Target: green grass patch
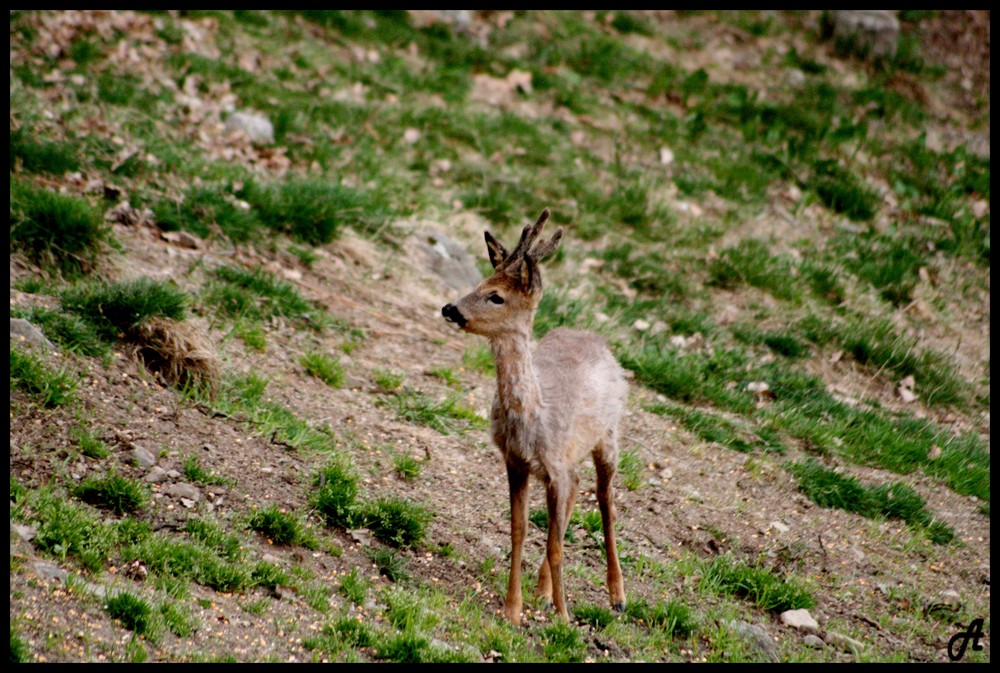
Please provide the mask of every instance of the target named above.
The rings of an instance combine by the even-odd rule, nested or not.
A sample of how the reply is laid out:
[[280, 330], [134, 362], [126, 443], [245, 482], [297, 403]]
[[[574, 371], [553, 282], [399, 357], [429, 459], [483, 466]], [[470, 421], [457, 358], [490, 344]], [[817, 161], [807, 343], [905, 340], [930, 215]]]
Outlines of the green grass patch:
[[358, 485], [357, 476], [341, 460], [334, 460], [322, 468], [314, 477], [314, 490], [310, 497], [310, 504], [329, 526], [344, 527], [354, 527], [360, 523], [362, 517], [357, 505]]
[[689, 609], [679, 603], [659, 601], [653, 605], [648, 604], [645, 600], [632, 596], [627, 602], [624, 614], [632, 620], [660, 630], [670, 636], [681, 638], [687, 638], [693, 633], [695, 625]]
[[247, 524], [248, 528], [262, 534], [275, 544], [282, 545], [298, 545], [313, 549], [318, 548], [318, 543], [315, 537], [299, 517], [292, 513], [283, 511], [274, 504], [255, 511], [248, 517]]
[[147, 505], [151, 497], [148, 488], [144, 484], [112, 472], [103, 477], [87, 477], [73, 491], [74, 495], [84, 501], [101, 508], [109, 510], [119, 515], [134, 513]]
[[79, 169], [79, 160], [76, 153], [76, 148], [73, 144], [66, 142], [41, 141], [37, 139], [37, 133], [29, 133], [27, 129], [23, 127], [11, 133], [9, 142], [10, 164], [10, 169], [13, 173], [18, 167], [25, 172], [36, 173], [62, 174]]
[[104, 221], [102, 213], [82, 198], [57, 193], [13, 181], [10, 186], [10, 248], [25, 255], [33, 262], [46, 269], [50, 269], [67, 277], [78, 277], [94, 270], [105, 250], [112, 241], [110, 229]]
[[786, 580], [763, 568], [751, 566], [734, 560], [727, 556], [719, 556], [712, 560], [702, 564], [700, 587], [718, 593], [729, 594], [748, 600], [764, 610], [779, 613], [787, 610], [809, 608], [815, 606], [815, 601], [806, 588], [791, 580]]
[[540, 634], [545, 660], [552, 663], [581, 663], [586, 653], [587, 647], [580, 632], [574, 625], [566, 623], [554, 623], [544, 628]]
[[34, 307], [28, 310], [17, 309], [12, 307], [11, 316], [25, 319], [42, 329], [46, 337], [69, 352], [95, 357], [106, 356], [110, 350], [94, 326], [76, 315], [43, 307]]
[[376, 567], [381, 575], [393, 582], [399, 582], [409, 579], [408, 565], [405, 558], [397, 550], [381, 548], [371, 548], [366, 553], [369, 559]]
[[264, 186], [253, 182], [247, 184], [237, 195], [251, 204], [261, 221], [272, 230], [288, 235], [298, 241], [315, 246], [325, 245], [335, 238], [343, 227], [348, 226], [363, 232], [377, 232], [388, 217], [386, 209], [368, 193], [320, 180], [292, 180], [287, 182]]
[[24, 639], [16, 630], [12, 623], [10, 626], [10, 645], [9, 649], [10, 657], [9, 661], [13, 664], [18, 663], [27, 663], [31, 661], [31, 653], [29, 645]]
[[119, 621], [123, 626], [139, 635], [148, 635], [153, 626], [154, 610], [148, 601], [128, 591], [117, 591], [107, 599], [105, 608], [109, 616]]
[[797, 269], [785, 255], [776, 255], [759, 239], [744, 239], [734, 246], [722, 250], [717, 258], [711, 261], [708, 268], [709, 284], [728, 289], [732, 289], [742, 284], [747, 284], [767, 291], [777, 298], [789, 301], [798, 301], [802, 295], [796, 279]]
[[79, 385], [79, 379], [65, 368], [54, 369], [49, 366], [35, 353], [12, 346], [10, 348], [10, 390], [19, 389], [27, 393], [41, 406], [50, 408], [65, 405], [73, 400], [75, 391]]
[[426, 536], [427, 528], [433, 514], [423, 506], [404, 499], [389, 497], [376, 500], [363, 506], [361, 515], [366, 526], [378, 540], [395, 547], [418, 547]]
[[244, 243], [262, 237], [264, 224], [252, 210], [240, 206], [231, 194], [226, 194], [222, 188], [202, 187], [194, 187], [189, 190], [180, 201], [166, 200], [160, 201], [152, 206], [157, 225], [165, 231], [185, 230], [207, 239], [217, 230], [235, 243]]
[[436, 400], [425, 394], [405, 387], [393, 395], [380, 395], [376, 405], [393, 409], [401, 420], [426, 426], [446, 435], [455, 432], [463, 432], [469, 429], [484, 429], [488, 427], [488, 422], [461, 402], [461, 395], [450, 396], [443, 400]]
[[251, 271], [227, 266], [222, 266], [215, 270], [213, 279], [206, 285], [205, 300], [222, 314], [234, 320], [258, 322], [275, 317], [284, 317], [297, 326], [321, 327], [326, 319], [325, 313], [311, 302], [305, 299], [290, 283], [279, 280], [271, 273], [261, 269]]
[[309, 374], [334, 388], [340, 388], [344, 385], [345, 374], [344, 369], [337, 358], [320, 352], [310, 352], [302, 355], [299, 361]]
[[814, 461], [786, 464], [786, 469], [798, 479], [800, 489], [811, 500], [822, 507], [841, 509], [869, 518], [901, 519], [912, 527], [926, 529], [932, 541], [938, 544], [950, 543], [955, 537], [954, 532], [942, 522], [934, 520], [926, 509], [924, 500], [913, 488], [903, 483], [881, 484], [873, 486], [866, 486], [856, 479], [825, 467]]
[[137, 329], [155, 318], [163, 318], [179, 321], [185, 318], [189, 298], [187, 294], [172, 283], [156, 281], [145, 277], [114, 283], [93, 282], [80, 285], [63, 292], [60, 299], [63, 310], [75, 313], [95, 328], [102, 338], [111, 341], [134, 336]]
[[71, 430], [70, 433], [74, 440], [76, 445], [84, 456], [95, 459], [103, 459], [110, 455], [110, 450], [105, 442], [101, 439], [97, 433], [85, 427], [79, 427]]

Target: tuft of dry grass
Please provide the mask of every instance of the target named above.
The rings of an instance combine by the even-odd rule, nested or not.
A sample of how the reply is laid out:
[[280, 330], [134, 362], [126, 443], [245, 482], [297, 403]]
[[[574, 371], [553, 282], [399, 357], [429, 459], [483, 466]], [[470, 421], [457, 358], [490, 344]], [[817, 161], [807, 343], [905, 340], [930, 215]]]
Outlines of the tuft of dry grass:
[[138, 327], [136, 338], [136, 354], [147, 368], [159, 374], [170, 384], [183, 387], [192, 386], [199, 387], [214, 395], [221, 375], [221, 363], [209, 337], [201, 328], [189, 322], [157, 317]]

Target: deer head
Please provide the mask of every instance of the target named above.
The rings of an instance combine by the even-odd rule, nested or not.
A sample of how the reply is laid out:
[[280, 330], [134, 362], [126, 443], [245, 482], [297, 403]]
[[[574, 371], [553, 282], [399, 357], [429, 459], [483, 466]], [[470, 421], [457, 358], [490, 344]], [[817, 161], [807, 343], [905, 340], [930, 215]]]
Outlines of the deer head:
[[448, 304], [441, 309], [445, 318], [462, 330], [490, 338], [511, 331], [530, 331], [535, 313], [542, 296], [542, 282], [538, 263], [557, 248], [563, 233], [563, 227], [558, 228], [551, 238], [534, 245], [550, 213], [546, 207], [534, 225], [526, 225], [515, 248], [510, 253], [486, 230], [485, 237], [489, 258], [495, 272], [483, 281], [470, 293], [454, 304]]

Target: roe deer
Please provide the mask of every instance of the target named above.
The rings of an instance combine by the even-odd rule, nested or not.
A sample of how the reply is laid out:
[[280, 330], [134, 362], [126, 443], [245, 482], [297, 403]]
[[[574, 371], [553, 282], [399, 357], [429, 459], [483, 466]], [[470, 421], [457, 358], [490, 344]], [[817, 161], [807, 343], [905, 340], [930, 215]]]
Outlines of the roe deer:
[[612, 481], [616, 471], [618, 427], [627, 398], [627, 385], [621, 368], [600, 335], [562, 328], [553, 330], [532, 349], [533, 320], [543, 293], [538, 262], [557, 248], [564, 230], [560, 227], [551, 238], [532, 247], [550, 214], [547, 207], [534, 225], [526, 225], [514, 250], [509, 253], [487, 230], [485, 238], [494, 273], [460, 301], [443, 307], [442, 316], [464, 331], [487, 337], [496, 362], [497, 390], [492, 410], [491, 434], [506, 463], [511, 503], [511, 567], [503, 613], [510, 622], [520, 624], [522, 603], [521, 580], [523, 545], [527, 524], [529, 475], [534, 475], [545, 484], [548, 519], [546, 554], [540, 568], [536, 594], [553, 603], [561, 619], [569, 620], [562, 579], [564, 535], [577, 497], [578, 479], [575, 468], [584, 451], [591, 451], [596, 469], [598, 501], [602, 518], [607, 560], [607, 586], [613, 608], [624, 610], [625, 593], [616, 547], [614, 528], [616, 517]]

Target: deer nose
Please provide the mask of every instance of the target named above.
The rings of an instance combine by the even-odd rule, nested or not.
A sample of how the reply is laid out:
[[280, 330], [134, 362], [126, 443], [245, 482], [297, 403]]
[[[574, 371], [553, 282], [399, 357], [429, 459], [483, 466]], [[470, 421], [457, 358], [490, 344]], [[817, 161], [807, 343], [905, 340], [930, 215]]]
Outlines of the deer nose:
[[444, 318], [458, 326], [460, 328], [464, 327], [467, 321], [456, 306], [452, 304], [447, 304], [442, 309], [442, 314]]

